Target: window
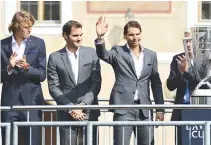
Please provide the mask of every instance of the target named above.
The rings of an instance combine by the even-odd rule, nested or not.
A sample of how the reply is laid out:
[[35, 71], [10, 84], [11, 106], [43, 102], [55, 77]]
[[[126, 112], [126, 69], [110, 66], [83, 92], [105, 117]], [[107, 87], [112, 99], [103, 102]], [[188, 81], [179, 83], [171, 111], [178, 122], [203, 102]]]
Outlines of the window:
[[202, 1], [201, 6], [201, 15], [202, 13], [201, 18], [204, 19], [211, 19], [211, 2], [209, 1]]
[[58, 1], [45, 1], [44, 4], [44, 20], [60, 20], [60, 2]]
[[22, 1], [21, 4], [20, 8], [21, 6], [21, 10], [24, 10], [32, 14], [37, 21], [38, 13], [38, 2], [36, 1]]
[[38, 22], [43, 23], [43, 22], [52, 23], [59, 23], [61, 22], [60, 19], [60, 1], [20, 1], [20, 10], [24, 10], [30, 12]]

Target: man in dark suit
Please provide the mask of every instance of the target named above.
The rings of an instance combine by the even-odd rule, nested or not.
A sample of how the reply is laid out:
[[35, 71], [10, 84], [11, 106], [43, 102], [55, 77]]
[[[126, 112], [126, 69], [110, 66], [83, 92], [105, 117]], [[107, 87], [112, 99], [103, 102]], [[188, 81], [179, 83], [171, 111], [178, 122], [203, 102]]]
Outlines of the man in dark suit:
[[[47, 75], [50, 94], [54, 99], [58, 105], [70, 105], [70, 106], [79, 104], [84, 105], [98, 105], [98, 99], [97, 97], [100, 91], [101, 87], [101, 77], [100, 64], [94, 48], [87, 47], [81, 46], [83, 33], [82, 30], [82, 26], [78, 21], [69, 20], [63, 27], [63, 36], [66, 42], [66, 46], [60, 50], [55, 52], [50, 55], [48, 63]], [[81, 120], [97, 121], [100, 114], [99, 110], [79, 110], [58, 111], [58, 121], [77, 121]], [[70, 132], [71, 134], [71, 144], [76, 145], [77, 141], [77, 134], [84, 134], [83, 129], [79, 127], [71, 127], [71, 131], [69, 127], [60, 127], [60, 137], [61, 145], [69, 145], [70, 141]], [[97, 130], [94, 128], [93, 139], [93, 144], [96, 145], [96, 134]]]
[[[185, 55], [185, 53], [181, 53], [174, 56], [170, 66], [170, 74], [167, 80], [167, 88], [171, 91], [177, 89], [176, 93], [176, 97], [174, 103], [177, 104], [189, 104], [190, 102], [189, 98], [192, 92], [195, 88], [199, 82], [199, 80], [195, 71], [193, 67], [188, 65], [187, 58]], [[187, 54], [190, 60], [191, 60], [191, 64], [193, 65], [193, 61], [192, 58], [193, 52], [191, 39], [186, 41], [187, 49], [188, 53]], [[173, 121], [180, 121], [181, 119], [181, 110], [175, 109], [174, 108], [171, 119]], [[181, 136], [181, 127], [178, 126], [177, 128], [177, 132], [176, 133], [178, 138], [177, 139], [178, 145], [182, 145]], [[191, 37], [191, 36], [190, 32], [185, 32], [184, 35], [184, 37]]]
[[[150, 95], [150, 91], [149, 84], [151, 83], [152, 90], [154, 99], [156, 104], [164, 104], [161, 82], [158, 71], [157, 66], [157, 57], [155, 52], [140, 45], [141, 35], [142, 30], [140, 24], [136, 21], [131, 21], [126, 24], [124, 28], [124, 37], [128, 42], [123, 46], [115, 46], [110, 50], [106, 51], [103, 37], [107, 30], [109, 29], [104, 17], [100, 17], [96, 25], [96, 30], [98, 38], [95, 41], [96, 49], [98, 57], [108, 63], [111, 64], [114, 70], [116, 80], [111, 93], [110, 100], [110, 104], [120, 105], [131, 104], [151, 104]], [[111, 110], [114, 112], [114, 121], [152, 121], [152, 112], [146, 109], [140, 109], [142, 110], [134, 109], [129, 110], [125, 109], [119, 109], [115, 110]], [[129, 145], [131, 135], [132, 131], [136, 132], [136, 129], [132, 126], [126, 126], [123, 128], [122, 126], [114, 127], [114, 145]], [[153, 135], [153, 127], [145, 126], [137, 126], [137, 132], [134, 134], [137, 135], [137, 145], [145, 145], [154, 144]], [[163, 109], [159, 110], [158, 108], [156, 115], [156, 120], [164, 121], [164, 116]]]
[[[3, 83], [1, 99], [1, 106], [27, 105], [39, 105], [43, 104], [43, 96], [40, 83], [46, 79], [46, 53], [45, 44], [43, 40], [39, 38], [34, 36], [30, 36], [31, 30], [35, 20], [32, 15], [24, 11], [19, 11], [21, 12], [16, 12], [13, 18], [9, 27], [9, 31], [13, 33], [13, 35], [2, 40], [1, 41], [1, 83]], [[2, 122], [9, 122], [11, 123], [15, 121], [27, 121], [29, 118], [29, 121], [41, 121], [41, 111], [30, 111], [28, 117], [26, 111], [10, 111], [8, 112], [2, 112], [1, 116]], [[39, 145], [41, 142], [41, 136], [40, 127], [32, 127], [31, 141], [32, 145]], [[25, 145], [30, 145], [29, 133], [29, 129], [28, 127], [23, 130], [23, 134]], [[5, 134], [3, 129], [2, 136], [3, 144], [5, 144]], [[12, 133], [11, 135], [11, 145], [12, 143]]]

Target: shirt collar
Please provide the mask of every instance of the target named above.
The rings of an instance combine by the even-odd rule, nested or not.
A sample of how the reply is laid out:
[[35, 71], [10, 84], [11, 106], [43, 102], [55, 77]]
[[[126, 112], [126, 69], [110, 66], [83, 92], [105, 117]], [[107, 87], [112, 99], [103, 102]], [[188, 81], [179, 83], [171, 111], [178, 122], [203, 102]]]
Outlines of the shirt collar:
[[[127, 42], [126, 46], [129, 50], [131, 53], [131, 48], [129, 46]], [[144, 47], [142, 47], [141, 44], [139, 48], [141, 48], [141, 52], [140, 53], [144, 51]]]
[[[69, 56], [70, 55], [74, 55], [74, 53], [69, 51], [67, 47], [66, 46], [66, 50]], [[76, 52], [75, 54], [78, 56], [79, 52], [79, 48], [81, 47], [79, 47]]]
[[[17, 43], [13, 35], [12, 36], [12, 44], [13, 44]], [[27, 39], [26, 37], [22, 42], [25, 42], [26, 44]]]

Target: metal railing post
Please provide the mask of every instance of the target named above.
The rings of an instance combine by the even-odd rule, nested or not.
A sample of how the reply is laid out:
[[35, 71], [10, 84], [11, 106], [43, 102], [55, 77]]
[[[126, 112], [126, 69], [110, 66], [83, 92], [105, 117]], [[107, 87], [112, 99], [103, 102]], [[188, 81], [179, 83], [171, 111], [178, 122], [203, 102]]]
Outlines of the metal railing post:
[[11, 124], [9, 123], [2, 123], [0, 124], [1, 128], [1, 132], [2, 131], [2, 127], [6, 128], [5, 129], [4, 131], [5, 137], [5, 145], [10, 145], [10, 140], [11, 136], [10, 138], [11, 130]]
[[9, 124], [7, 124], [6, 129], [6, 145], [10, 145], [10, 137], [11, 129], [11, 125]]
[[210, 145], [210, 122], [205, 122], [205, 135], [204, 133], [205, 141], [205, 145]]
[[87, 145], [92, 145], [93, 139], [92, 140], [93, 134], [93, 124], [91, 122], [87, 122], [87, 139], [86, 137], [87, 141]]
[[15, 121], [13, 124], [13, 145], [18, 145], [18, 127]]
[[60, 137], [59, 126], [56, 126], [56, 145], [60, 145]]

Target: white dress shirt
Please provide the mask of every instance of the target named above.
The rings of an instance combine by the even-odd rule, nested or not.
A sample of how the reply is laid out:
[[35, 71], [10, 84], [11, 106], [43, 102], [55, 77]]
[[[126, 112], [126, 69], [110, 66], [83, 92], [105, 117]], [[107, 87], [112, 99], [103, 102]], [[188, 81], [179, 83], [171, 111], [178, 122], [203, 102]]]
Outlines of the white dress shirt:
[[[25, 39], [22, 41], [21, 42], [19, 47], [14, 37], [13, 35], [12, 37], [12, 50], [13, 54], [15, 51], [17, 55], [16, 60], [24, 58], [23, 57], [26, 45], [26, 43], [27, 39]], [[9, 75], [13, 74], [12, 73], [12, 70], [10, 71], [9, 72], [7, 68], [7, 70]]]
[[[143, 67], [144, 53], [143, 54], [144, 50], [144, 49], [141, 45], [140, 48], [141, 46], [141, 51], [139, 55], [139, 57], [136, 57], [132, 51], [128, 44], [127, 43], [127, 47], [130, 51], [130, 53], [133, 59], [135, 67], [136, 75], [138, 79], [140, 78]], [[134, 100], [138, 100], [138, 95], [139, 93], [137, 88], [134, 96]]]
[[22, 59], [23, 57], [26, 45], [26, 43], [27, 39], [26, 39], [22, 41], [21, 42], [19, 47], [15, 39], [14, 40], [14, 36], [12, 36], [12, 49], [13, 53], [16, 52], [17, 54], [17, 59]]
[[78, 78], [79, 66], [79, 47], [76, 52], [77, 53], [74, 53], [70, 52], [66, 47], [66, 49], [68, 53], [68, 57], [72, 67], [72, 72], [73, 70], [74, 78], [77, 85]]

